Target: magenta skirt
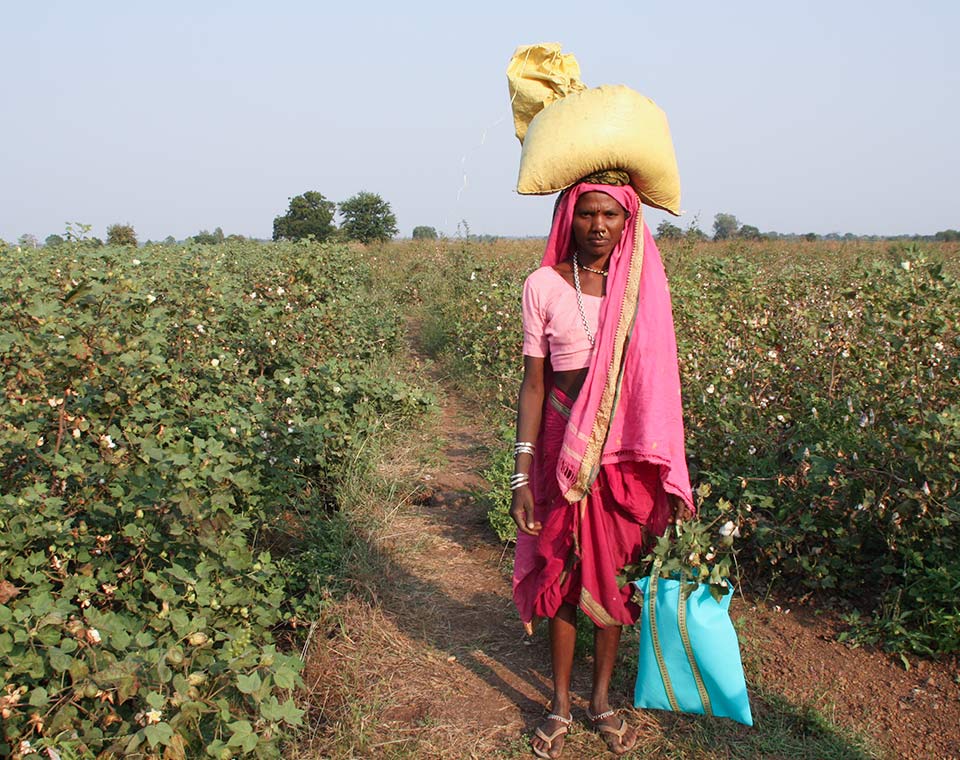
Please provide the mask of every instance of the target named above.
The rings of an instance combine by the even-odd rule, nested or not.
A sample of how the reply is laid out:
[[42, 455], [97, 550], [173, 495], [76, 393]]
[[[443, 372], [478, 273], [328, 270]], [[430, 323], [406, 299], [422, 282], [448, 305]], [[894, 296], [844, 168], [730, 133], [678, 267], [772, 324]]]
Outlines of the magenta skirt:
[[670, 519], [669, 502], [661, 484], [659, 467], [653, 463], [629, 461], [603, 465], [587, 496], [578, 504], [570, 504], [562, 497], [556, 476], [557, 463], [572, 400], [554, 387], [545, 405], [530, 480], [535, 502], [535, 518], [543, 527], [538, 537], [518, 532], [514, 568], [514, 600], [522, 621], [529, 629], [537, 618], [553, 618], [564, 602], [579, 607], [599, 626], [634, 624], [640, 616], [640, 607], [631, 600], [633, 587], [620, 581], [625, 566], [639, 563], [657, 537], [662, 535]]

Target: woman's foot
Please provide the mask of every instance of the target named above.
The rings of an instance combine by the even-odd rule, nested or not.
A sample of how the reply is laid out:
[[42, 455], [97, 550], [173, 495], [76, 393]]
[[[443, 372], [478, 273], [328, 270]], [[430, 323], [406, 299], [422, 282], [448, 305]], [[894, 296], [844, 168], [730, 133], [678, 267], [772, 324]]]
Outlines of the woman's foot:
[[637, 740], [637, 731], [627, 724], [625, 720], [619, 718], [615, 710], [608, 709], [593, 715], [588, 709], [587, 715], [592, 727], [601, 735], [610, 751], [617, 756], [624, 754], [633, 748]]
[[562, 751], [566, 735], [572, 722], [572, 716], [568, 713], [567, 717], [551, 712], [535, 731], [532, 741], [532, 748], [535, 755], [540, 758], [549, 759], [559, 758]]

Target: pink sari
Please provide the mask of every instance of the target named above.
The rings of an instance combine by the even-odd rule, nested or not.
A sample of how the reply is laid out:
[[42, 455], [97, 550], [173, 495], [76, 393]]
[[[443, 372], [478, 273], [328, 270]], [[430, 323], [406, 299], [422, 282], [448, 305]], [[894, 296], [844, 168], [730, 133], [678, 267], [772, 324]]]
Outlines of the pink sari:
[[537, 518], [544, 525], [539, 537], [518, 533], [514, 570], [514, 600], [528, 631], [537, 617], [554, 617], [562, 602], [576, 604], [599, 626], [633, 624], [640, 611], [630, 600], [631, 588], [619, 582], [623, 567], [641, 560], [652, 538], [663, 533], [673, 512], [667, 494], [678, 496], [692, 511], [693, 503], [686, 465], [676, 347], [667, 281], [656, 245], [641, 218], [639, 200], [631, 187], [580, 183], [569, 190], [559, 203], [541, 266], [553, 266], [570, 255], [572, 211], [581, 193], [605, 191], [630, 213], [620, 243], [612, 255], [593, 359], [579, 397], [571, 404], [556, 388], [547, 391], [531, 482]]

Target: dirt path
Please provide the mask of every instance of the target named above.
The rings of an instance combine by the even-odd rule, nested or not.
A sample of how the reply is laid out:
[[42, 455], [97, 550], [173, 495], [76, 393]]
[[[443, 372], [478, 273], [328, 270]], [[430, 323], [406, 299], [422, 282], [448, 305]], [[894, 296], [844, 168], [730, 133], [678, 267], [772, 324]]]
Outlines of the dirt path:
[[[313, 697], [317, 753], [303, 757], [489, 758], [531, 757], [526, 738], [541, 716], [549, 694], [549, 670], [544, 632], [525, 642], [511, 602], [510, 584], [502, 568], [503, 552], [487, 526], [483, 508], [471, 494], [482, 485], [478, 473], [484, 461], [484, 441], [474, 422], [475, 414], [452, 395], [443, 402], [442, 464], [420, 475], [421, 490], [399, 503], [374, 538], [383, 569], [370, 591], [375, 603], [356, 598], [334, 605], [317, 632], [306, 675]], [[838, 740], [836, 757], [960, 758], [960, 690], [955, 663], [920, 663], [908, 671], [881, 653], [853, 650], [835, 642], [837, 619], [808, 610], [738, 602], [731, 613], [744, 621], [743, 647], [757, 727], [658, 713], [628, 713], [640, 730], [643, 748], [631, 757], [816, 757], [807, 748], [763, 741], [768, 725], [796, 719], [795, 736], [822, 729], [809, 707], [838, 725], [871, 737], [873, 749], [862, 750]], [[564, 758], [608, 757], [600, 740], [580, 724], [568, 739]], [[588, 688], [589, 662], [577, 662], [575, 717], [582, 719]], [[622, 673], [614, 703], [629, 707], [630, 676]]]

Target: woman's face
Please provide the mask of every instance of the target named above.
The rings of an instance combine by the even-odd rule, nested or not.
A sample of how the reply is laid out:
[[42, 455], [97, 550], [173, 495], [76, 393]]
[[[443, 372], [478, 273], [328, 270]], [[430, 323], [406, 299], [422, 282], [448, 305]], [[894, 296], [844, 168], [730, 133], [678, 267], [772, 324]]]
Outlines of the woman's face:
[[621, 238], [627, 218], [627, 212], [613, 197], [601, 191], [591, 191], [585, 193], [578, 198], [575, 206], [572, 225], [572, 232], [575, 245], [578, 251], [594, 258], [603, 258], [612, 253]]

